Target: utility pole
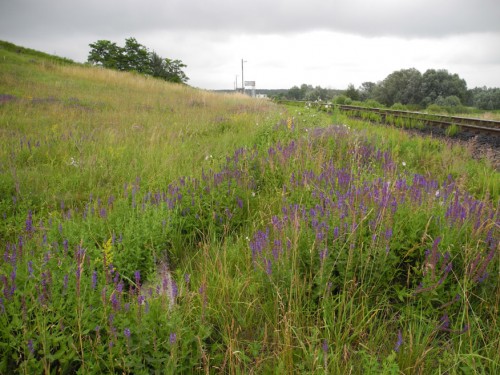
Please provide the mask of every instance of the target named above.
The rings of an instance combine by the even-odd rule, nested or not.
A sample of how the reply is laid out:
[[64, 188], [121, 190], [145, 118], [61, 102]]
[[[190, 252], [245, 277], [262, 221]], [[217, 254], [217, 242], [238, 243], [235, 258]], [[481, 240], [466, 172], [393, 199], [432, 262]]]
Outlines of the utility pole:
[[241, 58], [242, 70], [242, 90], [243, 94], [245, 93], [245, 89], [244, 76], [244, 62], [247, 62], [242, 59]]

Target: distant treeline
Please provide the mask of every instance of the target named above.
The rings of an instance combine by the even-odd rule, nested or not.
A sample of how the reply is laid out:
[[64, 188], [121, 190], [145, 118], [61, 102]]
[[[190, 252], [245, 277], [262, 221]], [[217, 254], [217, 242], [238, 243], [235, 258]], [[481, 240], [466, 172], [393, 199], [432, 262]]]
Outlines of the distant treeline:
[[466, 106], [471, 106], [486, 110], [500, 109], [500, 88], [480, 88], [468, 89], [466, 81], [456, 74], [452, 74], [443, 69], [439, 70], [431, 69], [422, 74], [414, 68], [396, 71], [387, 76], [384, 80], [377, 83], [371, 82], [364, 82], [358, 89], [351, 84], [344, 90], [334, 90], [303, 84], [299, 87], [294, 86], [285, 92], [278, 93], [272, 96], [294, 100], [334, 100], [340, 103], [352, 101], [371, 101], [389, 107], [393, 106], [397, 107], [404, 106], [417, 109], [426, 108], [430, 106], [438, 106], [448, 108], [456, 108]]

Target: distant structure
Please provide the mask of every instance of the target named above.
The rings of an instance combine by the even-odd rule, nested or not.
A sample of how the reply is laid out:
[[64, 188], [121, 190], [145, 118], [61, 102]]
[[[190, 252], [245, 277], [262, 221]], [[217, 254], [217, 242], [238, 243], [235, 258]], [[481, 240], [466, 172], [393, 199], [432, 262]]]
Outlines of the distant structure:
[[244, 87], [251, 87], [252, 91], [251, 97], [255, 97], [255, 90], [256, 82], [254, 81], [244, 81]]

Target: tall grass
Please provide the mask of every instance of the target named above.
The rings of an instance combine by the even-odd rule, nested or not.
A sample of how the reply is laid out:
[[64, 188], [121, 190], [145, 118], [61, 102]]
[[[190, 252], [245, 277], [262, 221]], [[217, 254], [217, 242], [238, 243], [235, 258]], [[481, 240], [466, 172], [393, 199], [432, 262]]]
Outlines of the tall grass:
[[1, 104], [1, 237], [3, 253], [0, 263], [0, 372], [5, 373], [446, 373], [497, 373], [499, 369], [499, 248], [498, 173], [483, 162], [471, 161], [463, 148], [348, 119], [337, 113], [329, 115], [308, 109], [283, 107], [237, 95], [217, 95], [138, 76], [78, 66], [61, 66], [17, 61], [19, 56], [3, 50], [1, 92], [18, 98]]

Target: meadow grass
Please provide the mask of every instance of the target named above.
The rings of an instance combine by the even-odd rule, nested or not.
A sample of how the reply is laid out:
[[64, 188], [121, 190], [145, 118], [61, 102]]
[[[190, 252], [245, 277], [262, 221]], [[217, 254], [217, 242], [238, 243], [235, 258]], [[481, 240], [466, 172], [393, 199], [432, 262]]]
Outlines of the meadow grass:
[[2, 255], [0, 266], [0, 373], [330, 373], [334, 374], [499, 373], [499, 174], [485, 161], [474, 161], [466, 147], [411, 135], [398, 128], [378, 127], [334, 113], [327, 114], [306, 108], [280, 106], [239, 95], [219, 95], [136, 75], [76, 65], [61, 64], [0, 48], [0, 93], [17, 98], [0, 104], [0, 200]]

